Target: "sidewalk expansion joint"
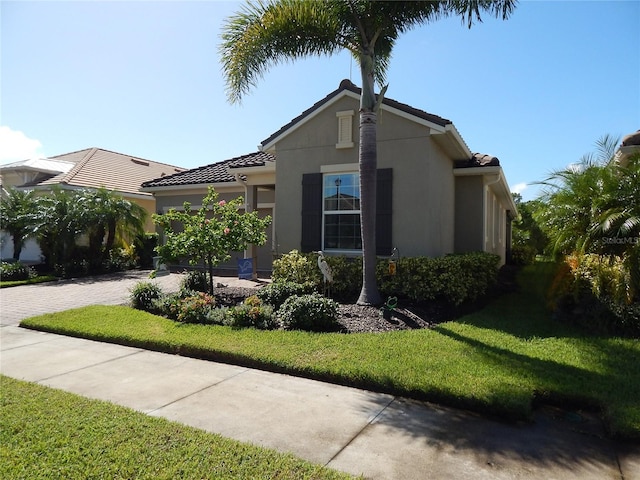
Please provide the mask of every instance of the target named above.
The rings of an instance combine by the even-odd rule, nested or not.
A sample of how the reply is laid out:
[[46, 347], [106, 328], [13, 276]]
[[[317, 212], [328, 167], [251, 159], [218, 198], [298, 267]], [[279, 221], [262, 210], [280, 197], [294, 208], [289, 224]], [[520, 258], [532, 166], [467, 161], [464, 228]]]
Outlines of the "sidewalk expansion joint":
[[76, 369], [70, 370], [43, 378], [35, 381], [37, 383], [44, 382], [54, 378], [61, 377], [73, 373], [85, 370], [119, 360], [135, 355], [138, 355], [146, 350], [138, 349], [135, 351], [99, 362], [84, 366]]
[[244, 370], [222, 379], [216, 382], [207, 385], [199, 389], [185, 395], [181, 397], [175, 399], [165, 404], [151, 410], [144, 412], [148, 415], [152, 415], [156, 412], [171, 405], [181, 401], [189, 397], [202, 392], [210, 388], [214, 387], [234, 378], [249, 371], [249, 369], [244, 369]]
[[374, 417], [367, 421], [365, 425], [344, 445], [323, 465], [326, 467], [328, 467], [330, 463], [336, 459], [340, 454], [350, 446], [353, 441], [357, 438], [373, 423], [383, 414], [386, 410], [396, 399], [395, 395], [391, 399]]

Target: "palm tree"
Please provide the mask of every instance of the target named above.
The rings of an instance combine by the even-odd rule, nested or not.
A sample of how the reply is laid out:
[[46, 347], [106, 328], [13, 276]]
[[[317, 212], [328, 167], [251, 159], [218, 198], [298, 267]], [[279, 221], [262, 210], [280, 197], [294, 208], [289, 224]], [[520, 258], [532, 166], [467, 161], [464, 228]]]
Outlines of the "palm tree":
[[0, 228], [8, 233], [13, 238], [13, 259], [18, 261], [25, 242], [29, 236], [33, 235], [34, 229], [34, 216], [37, 209], [34, 191], [19, 190], [15, 188], [9, 188], [7, 196], [0, 199]]
[[126, 199], [114, 192], [103, 188], [95, 190], [85, 190], [79, 195], [78, 200], [85, 228], [89, 238], [90, 262], [94, 268], [100, 268], [105, 258], [113, 248], [117, 237], [131, 239], [136, 236], [144, 233], [144, 224], [147, 214], [146, 210], [139, 205]]
[[71, 259], [77, 238], [84, 232], [85, 227], [79, 202], [80, 192], [64, 190], [55, 185], [52, 192], [38, 198], [38, 210], [35, 231], [39, 244], [48, 266], [52, 268], [63, 265]]
[[632, 292], [640, 293], [640, 154], [632, 155], [624, 165], [616, 163], [615, 154], [619, 139], [606, 135], [596, 142], [596, 152], [583, 157], [579, 163], [570, 166], [563, 170], [554, 172], [542, 183], [545, 188], [535, 217], [553, 242], [554, 254], [593, 253], [609, 257], [618, 256], [622, 258], [630, 277]]
[[267, 3], [249, 0], [241, 11], [228, 18], [223, 28], [220, 52], [228, 88], [230, 102], [239, 102], [269, 67], [284, 61], [317, 55], [331, 55], [346, 48], [360, 65], [362, 84], [360, 104], [360, 127], [359, 158], [363, 263], [363, 282], [358, 304], [380, 305], [381, 298], [377, 288], [375, 274], [376, 257], [375, 232], [377, 152], [376, 148], [377, 112], [388, 85], [382, 87], [379, 96], [375, 95], [375, 81], [383, 85], [393, 47], [399, 35], [414, 27], [451, 15], [460, 15], [470, 28], [474, 21], [481, 21], [481, 11], [506, 19], [514, 11], [516, 0], [377, 1], [357, 0], [274, 0]]

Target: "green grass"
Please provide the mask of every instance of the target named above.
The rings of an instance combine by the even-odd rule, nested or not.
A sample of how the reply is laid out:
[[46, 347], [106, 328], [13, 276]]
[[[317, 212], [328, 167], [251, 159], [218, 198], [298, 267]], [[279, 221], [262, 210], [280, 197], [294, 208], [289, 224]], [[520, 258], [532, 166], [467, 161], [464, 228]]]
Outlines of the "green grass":
[[18, 286], [32, 284], [54, 281], [59, 279], [58, 277], [50, 275], [43, 275], [25, 280], [4, 281], [0, 281], [0, 288], [5, 288]]
[[543, 264], [524, 270], [520, 276], [521, 291], [500, 298], [482, 310], [453, 322], [444, 323], [434, 330], [399, 331], [380, 334], [353, 334], [264, 331], [177, 323], [157, 316], [123, 307], [94, 306], [31, 318], [21, 322], [26, 327], [202, 358], [250, 366], [452, 405], [515, 420], [530, 418], [537, 401], [561, 402], [600, 409], [611, 434], [625, 439], [640, 439], [640, 343], [636, 340], [587, 336], [576, 330], [551, 320], [545, 308], [542, 293], [548, 282], [549, 272]]
[[0, 478], [9, 479], [25, 478], [32, 479], [56, 478], [73, 479], [99, 478], [174, 479], [178, 478], [255, 479], [344, 479], [353, 477], [298, 459], [293, 456], [231, 440], [105, 402], [85, 398], [57, 390], [0, 376]]

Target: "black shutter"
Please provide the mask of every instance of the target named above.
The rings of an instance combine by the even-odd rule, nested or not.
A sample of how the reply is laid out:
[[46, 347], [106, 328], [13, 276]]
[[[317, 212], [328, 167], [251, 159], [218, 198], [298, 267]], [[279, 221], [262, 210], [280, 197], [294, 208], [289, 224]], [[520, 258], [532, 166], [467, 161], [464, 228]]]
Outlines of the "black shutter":
[[377, 169], [376, 217], [376, 255], [387, 256], [391, 255], [393, 246], [392, 239], [392, 169]]
[[301, 246], [301, 251], [305, 253], [321, 250], [322, 222], [322, 173], [311, 173], [307, 174], [303, 174], [302, 187], [302, 223]]

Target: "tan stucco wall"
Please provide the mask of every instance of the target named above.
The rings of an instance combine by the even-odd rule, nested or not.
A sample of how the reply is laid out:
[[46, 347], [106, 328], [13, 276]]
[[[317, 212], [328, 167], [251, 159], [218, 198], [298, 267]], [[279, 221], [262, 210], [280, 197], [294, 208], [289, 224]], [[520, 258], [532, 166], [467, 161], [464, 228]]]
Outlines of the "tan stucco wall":
[[[156, 212], [165, 212], [172, 208], [181, 209], [185, 201], [190, 202], [194, 209], [200, 207], [203, 199], [207, 192], [206, 188], [192, 189], [188, 190], [177, 190], [161, 192], [156, 195]], [[267, 227], [267, 242], [262, 246], [257, 248], [258, 264], [258, 271], [271, 271], [273, 257], [272, 253], [273, 233], [273, 226]], [[259, 208], [259, 216], [264, 216], [269, 215], [273, 217], [273, 210], [271, 207], [275, 200], [275, 192], [272, 190], [258, 190], [258, 204], [266, 208]], [[219, 195], [218, 200], [232, 201], [240, 196], [245, 197], [244, 187], [231, 188], [227, 187], [218, 189]], [[243, 252], [232, 252], [231, 256], [232, 260], [220, 265], [218, 268], [229, 269], [235, 272], [237, 268], [236, 259], [243, 257]]]
[[[378, 120], [378, 168], [393, 168], [393, 243], [403, 256], [437, 256], [453, 252], [454, 244], [454, 181], [451, 162], [430, 138], [428, 128], [384, 110]], [[282, 253], [300, 248], [301, 222], [302, 174], [320, 171], [322, 166], [341, 164], [353, 164], [357, 171], [358, 153], [358, 100], [350, 98], [342, 98], [276, 144], [277, 163], [276, 178], [277, 187], [276, 196], [277, 211], [276, 220], [276, 235], [278, 252]], [[337, 149], [337, 111], [354, 110], [353, 126], [354, 148]]]
[[146, 232], [155, 232], [155, 226], [153, 222], [151, 217], [154, 212], [155, 214], [156, 202], [152, 197], [148, 199], [132, 198], [128, 199], [144, 208], [147, 212], [147, 217], [144, 228]]
[[482, 176], [463, 176], [455, 178], [456, 184], [455, 209], [456, 210], [455, 233], [455, 251], [460, 253], [469, 252], [482, 251], [484, 247], [483, 230], [483, 180]]

